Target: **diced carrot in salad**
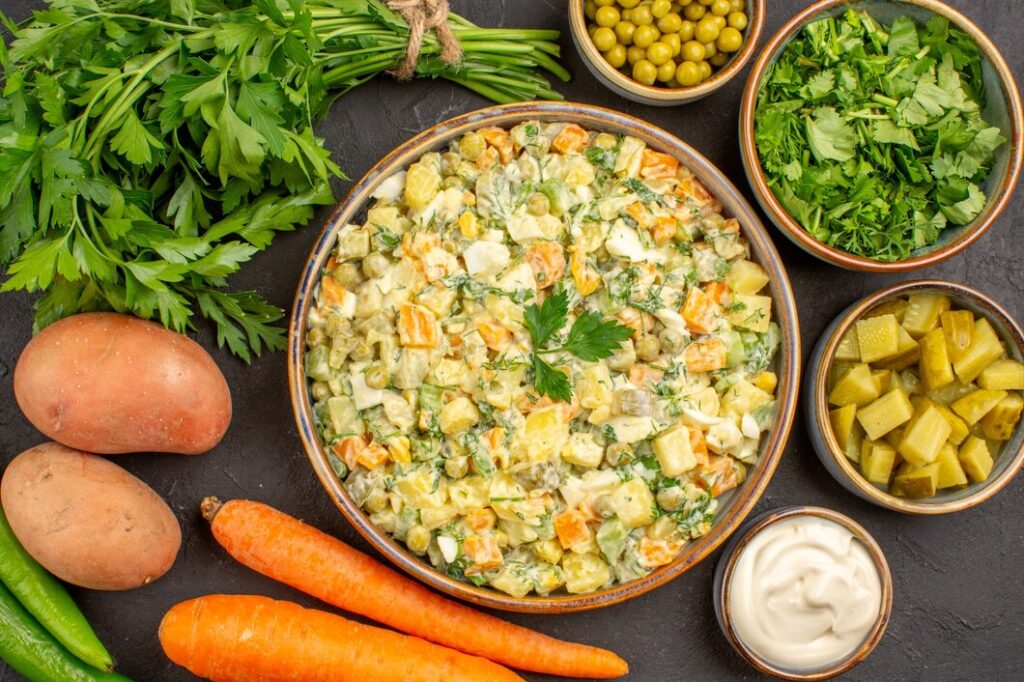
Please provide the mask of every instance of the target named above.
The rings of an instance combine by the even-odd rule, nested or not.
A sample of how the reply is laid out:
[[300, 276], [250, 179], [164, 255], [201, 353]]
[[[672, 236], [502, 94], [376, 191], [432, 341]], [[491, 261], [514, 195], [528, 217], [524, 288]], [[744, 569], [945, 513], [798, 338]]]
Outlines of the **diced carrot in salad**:
[[648, 149], [645, 149], [642, 155], [641, 168], [641, 174], [644, 178], [651, 179], [656, 179], [671, 178], [676, 176], [679, 166], [679, 161], [670, 155]]
[[576, 152], [586, 146], [589, 139], [588, 133], [580, 126], [573, 123], [569, 123], [558, 133], [552, 141], [552, 147], [563, 154], [567, 154]]
[[524, 259], [530, 266], [533, 271], [537, 286], [541, 289], [553, 286], [564, 277], [566, 263], [563, 249], [558, 243], [551, 241], [544, 241], [533, 245], [527, 249], [524, 255]]
[[399, 310], [399, 323], [398, 327], [400, 343], [404, 346], [416, 348], [436, 348], [440, 343], [440, 334], [436, 319], [432, 312], [421, 306], [412, 304], [404, 304]]
[[592, 535], [586, 521], [586, 517], [577, 510], [568, 510], [554, 517], [553, 522], [555, 531], [563, 548], [568, 549], [581, 544], [590, 540]]
[[694, 287], [688, 293], [683, 306], [680, 312], [690, 330], [700, 334], [712, 332], [721, 316], [721, 307], [707, 294], [698, 288]]

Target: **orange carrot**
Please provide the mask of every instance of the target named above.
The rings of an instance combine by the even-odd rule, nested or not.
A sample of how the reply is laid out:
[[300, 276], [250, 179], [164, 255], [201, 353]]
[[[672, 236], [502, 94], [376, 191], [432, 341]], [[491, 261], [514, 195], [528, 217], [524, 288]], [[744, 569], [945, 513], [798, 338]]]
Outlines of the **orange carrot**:
[[605, 679], [627, 674], [628, 664], [612, 652], [590, 646], [564, 642], [478, 612], [436, 594], [334, 538], [262, 503], [238, 500], [222, 504], [215, 498], [207, 498], [202, 505], [203, 514], [210, 522], [215, 539], [235, 558], [250, 568], [340, 608], [371, 618], [397, 630], [519, 669], [564, 676]]
[[261, 596], [209, 595], [177, 604], [168, 611], [159, 627], [159, 639], [166, 655], [175, 663], [204, 678], [218, 682], [362, 682], [368, 680], [399, 680], [403, 682], [523, 682], [522, 678], [511, 671], [486, 659], [471, 656], [412, 637], [351, 621], [336, 615]]

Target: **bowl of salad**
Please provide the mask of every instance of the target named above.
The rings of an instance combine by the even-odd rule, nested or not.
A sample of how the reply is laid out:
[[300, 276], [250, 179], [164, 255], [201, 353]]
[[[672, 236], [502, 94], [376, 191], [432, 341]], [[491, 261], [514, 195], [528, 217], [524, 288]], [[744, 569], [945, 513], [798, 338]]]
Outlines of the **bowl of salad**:
[[293, 406], [303, 444], [318, 477], [344, 515], [383, 555], [432, 587], [482, 605], [518, 611], [568, 611], [600, 607], [634, 597], [683, 573], [718, 547], [752, 509], [774, 471], [792, 424], [798, 382], [799, 336], [794, 300], [784, 269], [757, 216], [733, 185], [693, 149], [670, 134], [623, 114], [576, 103], [530, 103], [495, 107], [457, 117], [420, 134], [390, 153], [357, 184], [319, 237], [300, 280], [289, 331], [289, 375]]
[[966, 249], [993, 225], [1007, 205], [1019, 177], [1024, 156], [1021, 141], [1024, 118], [1017, 84], [1003, 57], [985, 33], [962, 14], [938, 0], [820, 0], [798, 13], [773, 36], [752, 68], [741, 105], [740, 135], [743, 164], [758, 202], [783, 234], [805, 251], [822, 260], [848, 269], [883, 272], [905, 271], [934, 265]]

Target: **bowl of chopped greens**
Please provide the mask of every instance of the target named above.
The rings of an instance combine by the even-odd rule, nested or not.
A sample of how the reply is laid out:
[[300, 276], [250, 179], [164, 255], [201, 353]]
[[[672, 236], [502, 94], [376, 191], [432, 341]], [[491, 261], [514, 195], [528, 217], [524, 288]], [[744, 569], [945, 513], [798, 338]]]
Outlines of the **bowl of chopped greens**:
[[961, 13], [936, 0], [822, 0], [799, 12], [772, 38], [752, 68], [741, 106], [740, 135], [743, 164], [758, 201], [777, 227], [804, 251], [846, 269], [881, 272], [906, 271], [933, 265], [962, 251], [986, 233], [1006, 207], [1022, 169], [1022, 105], [1012, 72], [988, 36]]

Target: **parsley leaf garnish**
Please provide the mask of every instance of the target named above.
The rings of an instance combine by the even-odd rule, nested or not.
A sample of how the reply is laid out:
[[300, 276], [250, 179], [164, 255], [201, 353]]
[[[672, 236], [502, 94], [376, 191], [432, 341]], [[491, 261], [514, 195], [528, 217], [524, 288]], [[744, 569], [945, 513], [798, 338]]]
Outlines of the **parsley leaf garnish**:
[[542, 354], [568, 353], [588, 362], [604, 359], [611, 356], [633, 333], [632, 329], [612, 319], [606, 319], [598, 312], [586, 311], [576, 319], [562, 344], [552, 348], [543, 348], [568, 322], [569, 297], [567, 291], [563, 290], [547, 298], [539, 307], [535, 302], [524, 310], [524, 324], [530, 334], [533, 346], [531, 361], [535, 388], [540, 395], [546, 395], [554, 399], [569, 402], [572, 396], [571, 383], [565, 373], [554, 367], [541, 357]]
[[592, 362], [610, 357], [617, 348], [633, 334], [634, 330], [614, 320], [606, 320], [599, 312], [586, 311], [578, 317], [571, 328], [562, 349], [585, 361]]
[[532, 357], [532, 366], [534, 378], [534, 385], [539, 395], [547, 395], [553, 399], [565, 402], [570, 402], [572, 397], [572, 389], [569, 379], [565, 373], [553, 367], [535, 353]]
[[524, 310], [524, 324], [529, 332], [535, 349], [546, 343], [551, 336], [565, 326], [568, 316], [568, 293], [564, 291], [549, 297], [539, 306], [532, 304]]

